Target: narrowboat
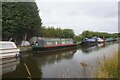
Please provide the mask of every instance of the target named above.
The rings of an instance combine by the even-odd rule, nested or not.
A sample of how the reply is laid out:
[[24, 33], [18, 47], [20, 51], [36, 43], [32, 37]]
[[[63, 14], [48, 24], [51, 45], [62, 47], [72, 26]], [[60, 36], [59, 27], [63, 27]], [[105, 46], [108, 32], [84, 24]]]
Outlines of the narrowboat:
[[19, 55], [19, 51], [20, 51], [17, 47], [14, 42], [4, 41], [0, 41], [0, 59], [3, 59], [15, 57]]
[[91, 45], [89, 46], [96, 45], [98, 43], [97, 38], [98, 37], [94, 37], [90, 38], [85, 38], [81, 41], [81, 45]]
[[76, 43], [71, 39], [66, 39], [52, 38], [39, 38], [41, 39], [37, 39], [34, 45], [32, 45], [33, 52], [34, 51], [38, 51], [43, 52], [54, 51], [66, 49], [74, 47], [76, 47]]
[[104, 41], [102, 38], [98, 37], [97, 39], [98, 43], [103, 43]]
[[105, 40], [106, 42], [110, 42], [114, 40], [113, 38], [106, 38]]
[[105, 40], [103, 41], [108, 42], [119, 42], [119, 38], [114, 38], [110, 37], [112, 38], [105, 38]]

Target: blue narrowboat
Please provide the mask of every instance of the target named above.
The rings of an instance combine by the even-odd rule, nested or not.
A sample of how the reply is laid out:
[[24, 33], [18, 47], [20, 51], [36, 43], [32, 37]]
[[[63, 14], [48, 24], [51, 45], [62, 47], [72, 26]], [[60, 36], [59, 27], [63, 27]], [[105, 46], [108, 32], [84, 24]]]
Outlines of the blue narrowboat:
[[98, 42], [97, 37], [93, 37], [91, 38], [85, 38], [81, 41], [81, 45], [96, 45]]

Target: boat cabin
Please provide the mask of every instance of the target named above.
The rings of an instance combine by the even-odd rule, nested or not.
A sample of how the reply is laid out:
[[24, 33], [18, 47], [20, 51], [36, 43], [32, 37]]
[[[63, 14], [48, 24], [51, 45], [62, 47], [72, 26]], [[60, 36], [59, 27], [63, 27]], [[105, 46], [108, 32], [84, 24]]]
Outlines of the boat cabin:
[[39, 39], [38, 39], [35, 44], [35, 45], [40, 47], [51, 46], [59, 45], [63, 45], [67, 44], [65, 45], [70, 44], [74, 44], [74, 41], [71, 39], [60, 39], [56, 38], [58, 39], [54, 38], [50, 39], [52, 38], [47, 38], [41, 39], [43, 38]]
[[6, 58], [15, 57], [19, 55], [19, 50], [15, 44], [14, 42], [4, 41], [0, 41], [0, 58]]

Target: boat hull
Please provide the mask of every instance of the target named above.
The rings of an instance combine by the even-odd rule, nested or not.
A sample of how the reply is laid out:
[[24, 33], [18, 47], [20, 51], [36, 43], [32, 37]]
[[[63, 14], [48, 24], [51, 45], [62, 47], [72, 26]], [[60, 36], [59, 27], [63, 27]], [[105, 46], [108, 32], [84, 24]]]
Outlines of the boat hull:
[[43, 47], [33, 47], [33, 51], [46, 52], [52, 52], [50, 51], [54, 52], [55, 51], [68, 49], [72, 48], [76, 48], [77, 45], [75, 44], [73, 45], [69, 45], [59, 46], [55, 46]]
[[20, 51], [17, 47], [14, 42], [4, 41], [0, 41], [0, 45], [3, 45], [1, 46], [0, 47], [0, 60], [3, 59], [11, 58], [15, 58], [15, 57], [19, 56], [20, 53], [18, 52]]
[[97, 42], [83, 42], [79, 45], [84, 46], [88, 46], [88, 47], [97, 45], [99, 43]]

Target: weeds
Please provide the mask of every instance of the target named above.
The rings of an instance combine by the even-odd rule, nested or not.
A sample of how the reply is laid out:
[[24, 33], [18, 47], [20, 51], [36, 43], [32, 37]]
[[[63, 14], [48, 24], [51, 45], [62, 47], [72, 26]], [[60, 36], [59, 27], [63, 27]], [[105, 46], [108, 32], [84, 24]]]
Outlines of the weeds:
[[97, 58], [97, 61], [99, 65], [99, 70], [97, 72], [96, 77], [99, 78], [120, 78], [118, 68], [118, 55], [117, 54], [113, 54], [113, 56], [108, 58], [109, 57], [105, 57], [105, 55], [102, 62]]

